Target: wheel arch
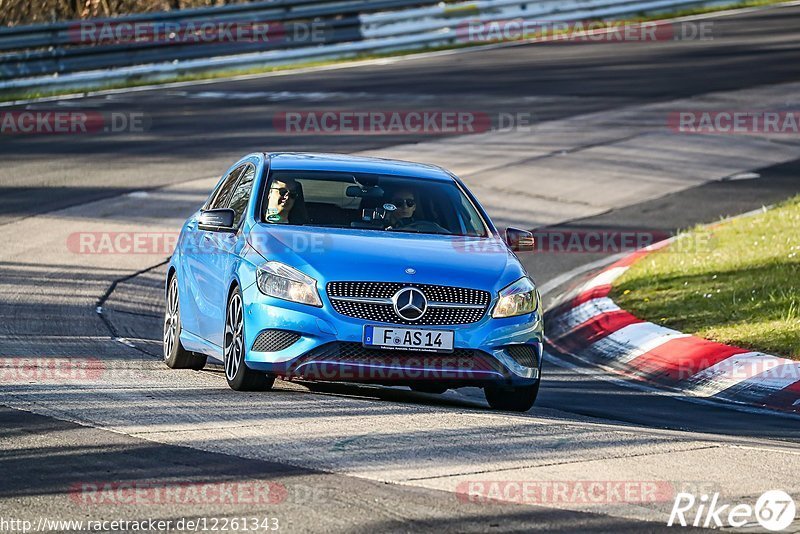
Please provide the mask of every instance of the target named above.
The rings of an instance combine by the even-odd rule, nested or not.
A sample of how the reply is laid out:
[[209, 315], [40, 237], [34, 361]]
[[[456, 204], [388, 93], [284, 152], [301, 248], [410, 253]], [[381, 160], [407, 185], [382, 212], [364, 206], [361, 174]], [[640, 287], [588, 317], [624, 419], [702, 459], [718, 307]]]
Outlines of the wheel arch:
[[177, 275], [177, 269], [174, 265], [170, 265], [168, 269], [167, 275], [165, 279], [165, 298], [167, 297], [169, 290], [169, 286], [173, 277]]
[[241, 288], [241, 284], [236, 276], [228, 283], [228, 289], [226, 297], [226, 303], [230, 301], [230, 299], [233, 294], [237, 289]]

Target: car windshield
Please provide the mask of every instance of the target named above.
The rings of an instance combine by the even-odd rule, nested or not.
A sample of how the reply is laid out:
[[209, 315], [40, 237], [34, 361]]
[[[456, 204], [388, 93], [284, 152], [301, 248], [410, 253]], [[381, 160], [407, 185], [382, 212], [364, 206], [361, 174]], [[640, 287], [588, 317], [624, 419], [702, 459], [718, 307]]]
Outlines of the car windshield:
[[263, 191], [261, 214], [263, 223], [322, 227], [363, 229], [379, 231], [486, 237], [489, 231], [477, 209], [455, 182], [370, 174], [312, 171], [276, 171], [271, 174]]

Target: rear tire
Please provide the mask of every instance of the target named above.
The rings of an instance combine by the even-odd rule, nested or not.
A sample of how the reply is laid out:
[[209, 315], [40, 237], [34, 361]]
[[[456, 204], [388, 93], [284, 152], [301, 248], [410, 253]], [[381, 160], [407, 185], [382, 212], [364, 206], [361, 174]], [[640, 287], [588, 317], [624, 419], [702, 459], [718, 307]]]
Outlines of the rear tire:
[[247, 367], [245, 359], [243, 304], [241, 292], [238, 287], [231, 293], [226, 309], [226, 314], [224, 338], [224, 349], [223, 361], [227, 383], [234, 391], [264, 391], [272, 388], [275, 378], [264, 373], [252, 370]]
[[526, 412], [534, 405], [539, 391], [539, 380], [535, 385], [529, 386], [510, 388], [505, 388], [497, 386], [488, 386], [484, 388], [485, 397], [491, 408], [497, 410], [519, 412]]
[[185, 350], [179, 338], [182, 330], [180, 312], [178, 285], [177, 276], [173, 274], [168, 281], [163, 334], [163, 351], [165, 364], [172, 369], [188, 369], [199, 370], [203, 369], [208, 357]]

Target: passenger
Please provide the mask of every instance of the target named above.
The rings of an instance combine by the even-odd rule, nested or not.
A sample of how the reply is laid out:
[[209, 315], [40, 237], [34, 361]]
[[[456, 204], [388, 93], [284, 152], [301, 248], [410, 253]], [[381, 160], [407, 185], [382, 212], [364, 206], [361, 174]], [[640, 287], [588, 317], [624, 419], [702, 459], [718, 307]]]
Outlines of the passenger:
[[277, 224], [288, 224], [290, 221], [290, 216], [295, 205], [295, 202], [298, 196], [299, 184], [292, 178], [273, 179], [270, 185], [267, 198], [267, 205], [265, 215], [265, 219], [269, 222]]

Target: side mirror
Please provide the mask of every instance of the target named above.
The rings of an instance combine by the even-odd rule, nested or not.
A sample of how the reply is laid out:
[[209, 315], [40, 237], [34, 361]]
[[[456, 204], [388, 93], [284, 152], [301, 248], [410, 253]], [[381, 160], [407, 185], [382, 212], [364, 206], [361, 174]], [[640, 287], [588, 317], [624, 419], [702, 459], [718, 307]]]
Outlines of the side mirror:
[[234, 209], [226, 208], [203, 211], [200, 215], [198, 221], [198, 228], [202, 230], [218, 232], [231, 232], [235, 231], [234, 224], [235, 214]]
[[513, 252], [531, 252], [535, 250], [535, 242], [533, 234], [530, 232], [511, 227], [506, 229], [506, 242]]

